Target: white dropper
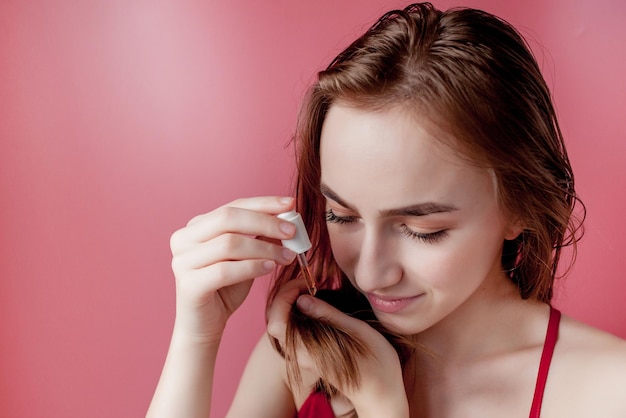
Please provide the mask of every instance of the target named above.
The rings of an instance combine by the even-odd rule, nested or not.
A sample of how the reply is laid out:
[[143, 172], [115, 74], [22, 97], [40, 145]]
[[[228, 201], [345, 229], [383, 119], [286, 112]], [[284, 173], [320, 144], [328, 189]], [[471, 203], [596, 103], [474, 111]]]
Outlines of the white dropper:
[[308, 261], [306, 257], [306, 253], [312, 246], [307, 232], [301, 216], [297, 211], [294, 210], [279, 214], [277, 217], [292, 223], [296, 226], [296, 231], [293, 238], [282, 241], [283, 246], [293, 251], [297, 254], [297, 259], [304, 277], [310, 294], [314, 296], [317, 290], [315, 281], [312, 276], [309, 267]]

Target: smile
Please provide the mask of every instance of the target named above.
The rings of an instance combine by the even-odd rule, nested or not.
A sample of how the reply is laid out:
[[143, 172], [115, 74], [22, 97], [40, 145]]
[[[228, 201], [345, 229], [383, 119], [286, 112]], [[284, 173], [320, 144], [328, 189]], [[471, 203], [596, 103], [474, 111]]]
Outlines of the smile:
[[380, 312], [385, 313], [396, 313], [404, 309], [406, 306], [420, 298], [424, 294], [416, 295], [418, 296], [395, 298], [397, 297], [383, 297], [375, 295], [370, 293], [366, 295], [373, 309]]

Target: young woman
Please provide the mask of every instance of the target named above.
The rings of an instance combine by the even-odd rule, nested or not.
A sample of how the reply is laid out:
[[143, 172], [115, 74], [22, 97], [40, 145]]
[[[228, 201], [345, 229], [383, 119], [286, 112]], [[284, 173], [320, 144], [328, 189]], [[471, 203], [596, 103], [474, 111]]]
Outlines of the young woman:
[[[334, 60], [311, 89], [302, 111], [296, 147], [299, 152], [297, 198], [261, 197], [238, 200], [196, 218], [172, 236], [173, 267], [177, 282], [177, 314], [170, 351], [148, 415], [152, 417], [206, 417], [209, 413], [216, 353], [228, 318], [244, 300], [254, 278], [278, 268], [278, 277], [268, 303], [268, 335], [260, 340], [251, 357], [230, 410], [229, 417], [527, 417], [626, 417], [626, 342], [561, 315], [549, 304], [562, 247], [576, 243], [580, 224], [574, 215], [577, 201], [574, 180], [547, 86], [525, 42], [509, 24], [490, 14], [472, 9], [435, 10], [430, 4], [416, 4], [387, 14]], [[334, 288], [344, 298], [362, 299], [377, 323], [363, 321], [309, 295], [294, 263], [294, 254], [279, 244], [294, 235], [294, 226], [275, 216], [294, 208], [301, 212], [314, 246], [309, 255], [320, 288]], [[294, 305], [302, 314], [339, 331], [335, 342], [324, 333], [312, 338], [292, 322]], [[297, 378], [287, 370], [297, 353]], [[412, 347], [408, 355], [398, 348], [399, 341]], [[333, 391], [318, 390], [320, 377]], [[349, 352], [343, 359], [327, 353]]]

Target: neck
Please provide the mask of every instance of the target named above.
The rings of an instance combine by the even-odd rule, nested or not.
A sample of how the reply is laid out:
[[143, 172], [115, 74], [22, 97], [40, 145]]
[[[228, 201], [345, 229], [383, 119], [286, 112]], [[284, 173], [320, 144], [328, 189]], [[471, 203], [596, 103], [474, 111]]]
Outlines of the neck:
[[484, 390], [488, 382], [498, 382], [499, 370], [510, 368], [512, 364], [518, 364], [519, 353], [535, 353], [538, 357], [544, 341], [548, 317], [548, 306], [543, 303], [522, 299], [516, 286], [507, 277], [494, 275], [492, 282], [487, 281], [484, 286], [442, 321], [415, 336], [415, 341], [425, 349], [416, 349], [404, 368], [406, 389], [409, 396], [411, 411], [419, 416], [451, 416], [456, 414], [446, 410], [449, 406], [461, 404], [472, 398], [476, 391]]
[[[416, 336], [417, 342], [425, 347], [424, 359], [431, 359], [443, 364], [466, 363], [524, 348], [529, 344], [541, 343], [542, 335], [536, 335], [536, 321], [545, 321], [546, 304], [522, 299], [516, 286], [506, 278], [500, 275], [491, 283], [478, 289], [471, 297], [443, 320]], [[532, 311], [538, 314], [529, 315]]]

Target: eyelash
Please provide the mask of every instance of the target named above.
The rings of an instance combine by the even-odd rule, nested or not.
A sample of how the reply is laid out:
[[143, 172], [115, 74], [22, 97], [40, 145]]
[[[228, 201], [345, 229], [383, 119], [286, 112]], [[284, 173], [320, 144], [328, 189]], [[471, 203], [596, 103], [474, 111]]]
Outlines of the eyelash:
[[338, 216], [331, 210], [333, 209], [330, 209], [325, 212], [325, 217], [327, 222], [340, 224], [344, 224], [351, 223], [355, 221], [355, 217], [351, 216]]
[[410, 229], [405, 225], [401, 225], [402, 233], [410, 238], [421, 241], [427, 243], [433, 244], [438, 242], [442, 240], [447, 234], [447, 230], [441, 230], [436, 232], [424, 234], [425, 233], [418, 233]]
[[[407, 226], [403, 224], [401, 227], [401, 232], [409, 238], [427, 243], [436, 243], [443, 239], [447, 234], [447, 230], [441, 230], [436, 232], [424, 234], [425, 233], [419, 233], [412, 230]], [[346, 224], [354, 222], [356, 218], [352, 216], [338, 216], [330, 209], [325, 212], [325, 217], [327, 222], [341, 224]]]

